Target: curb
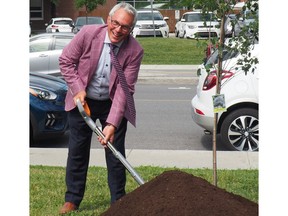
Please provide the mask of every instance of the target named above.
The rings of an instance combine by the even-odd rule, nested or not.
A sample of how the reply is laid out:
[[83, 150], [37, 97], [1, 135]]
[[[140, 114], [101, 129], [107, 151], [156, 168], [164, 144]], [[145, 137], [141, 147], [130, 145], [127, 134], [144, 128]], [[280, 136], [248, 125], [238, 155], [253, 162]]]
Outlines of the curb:
[[141, 65], [140, 68], [140, 70], [191, 70], [189, 71], [194, 70], [196, 71], [199, 65]]

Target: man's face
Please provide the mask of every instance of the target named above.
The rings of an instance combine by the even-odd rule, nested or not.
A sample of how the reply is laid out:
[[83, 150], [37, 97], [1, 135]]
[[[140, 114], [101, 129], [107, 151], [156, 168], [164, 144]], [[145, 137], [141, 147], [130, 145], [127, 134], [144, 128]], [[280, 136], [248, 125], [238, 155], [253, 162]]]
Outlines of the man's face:
[[117, 43], [121, 41], [130, 34], [132, 28], [133, 20], [133, 15], [130, 14], [121, 8], [122, 9], [117, 10], [112, 17], [108, 16], [107, 20], [108, 28], [108, 35], [112, 43]]

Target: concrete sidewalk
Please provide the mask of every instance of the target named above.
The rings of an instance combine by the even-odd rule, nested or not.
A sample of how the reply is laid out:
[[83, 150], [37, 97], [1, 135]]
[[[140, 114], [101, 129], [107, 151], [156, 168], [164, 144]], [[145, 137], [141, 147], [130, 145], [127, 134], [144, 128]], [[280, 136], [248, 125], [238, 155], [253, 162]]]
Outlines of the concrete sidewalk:
[[[144, 166], [154, 166], [178, 168], [206, 168], [213, 169], [213, 152], [211, 151], [178, 150], [150, 150], [128, 149], [126, 152], [127, 160], [133, 167]], [[217, 151], [217, 169], [258, 169], [258, 152], [245, 152]], [[30, 165], [64, 166], [66, 166], [66, 162], [68, 149], [64, 148], [30, 148]], [[106, 167], [103, 149], [91, 149], [90, 166], [95, 166]]]
[[197, 71], [198, 65], [141, 65], [140, 68], [138, 80], [138, 83], [155, 84], [163, 83], [170, 84], [189, 84], [189, 85], [198, 83]]

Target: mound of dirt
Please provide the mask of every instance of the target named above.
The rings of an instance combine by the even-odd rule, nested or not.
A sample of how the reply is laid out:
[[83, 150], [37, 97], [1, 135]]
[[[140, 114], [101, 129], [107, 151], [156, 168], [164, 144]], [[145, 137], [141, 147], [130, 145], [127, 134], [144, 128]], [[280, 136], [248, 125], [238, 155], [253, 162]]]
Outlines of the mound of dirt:
[[164, 172], [160, 175], [150, 181], [139, 187], [116, 202], [105, 212], [100, 216], [179, 216], [225, 216], [258, 216], [258, 204], [240, 196], [228, 192], [211, 184], [203, 179], [184, 172], [174, 170]]

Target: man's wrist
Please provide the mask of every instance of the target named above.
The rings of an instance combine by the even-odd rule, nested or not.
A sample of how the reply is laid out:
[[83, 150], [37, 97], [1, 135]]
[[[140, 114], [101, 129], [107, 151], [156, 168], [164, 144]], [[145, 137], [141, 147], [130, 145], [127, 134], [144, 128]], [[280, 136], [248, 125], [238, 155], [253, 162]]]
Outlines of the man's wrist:
[[109, 123], [105, 126], [111, 126], [115, 128], [116, 130], [116, 127], [112, 124]]

